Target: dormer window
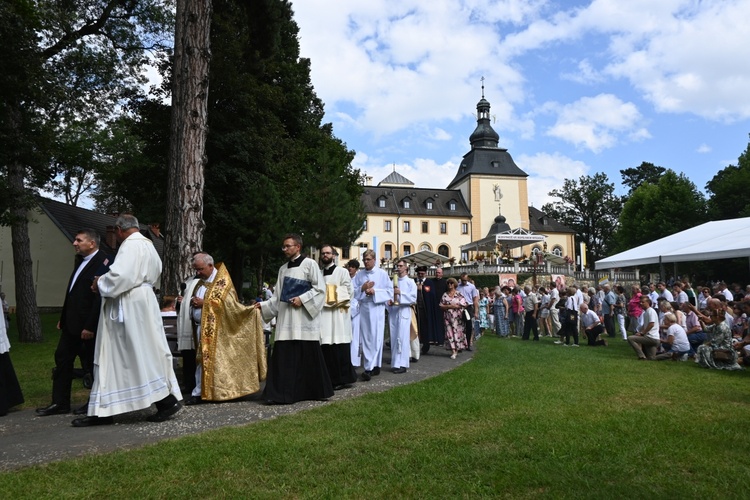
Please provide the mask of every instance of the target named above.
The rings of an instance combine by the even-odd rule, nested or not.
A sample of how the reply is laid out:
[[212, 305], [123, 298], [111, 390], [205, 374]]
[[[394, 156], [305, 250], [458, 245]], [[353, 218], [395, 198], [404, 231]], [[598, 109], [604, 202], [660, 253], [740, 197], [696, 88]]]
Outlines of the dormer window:
[[411, 207], [411, 202], [410, 198], [407, 197], [402, 200], [402, 204], [404, 209], [410, 209]]
[[456, 211], [456, 202], [453, 200], [451, 200], [448, 205], [449, 205], [449, 210], [452, 211]]
[[429, 210], [433, 210], [433, 201], [431, 200], [427, 200], [426, 203], [426, 209]]
[[378, 207], [381, 208], [385, 208], [386, 206], [386, 200], [384, 196], [380, 196], [382, 197], [378, 198]]

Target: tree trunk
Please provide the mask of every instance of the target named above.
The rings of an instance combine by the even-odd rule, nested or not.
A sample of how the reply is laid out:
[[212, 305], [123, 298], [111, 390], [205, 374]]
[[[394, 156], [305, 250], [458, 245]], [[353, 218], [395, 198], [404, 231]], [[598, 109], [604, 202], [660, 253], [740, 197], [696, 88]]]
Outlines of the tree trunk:
[[164, 270], [162, 276], [162, 290], [168, 294], [176, 294], [180, 283], [193, 273], [191, 267], [191, 256], [202, 249], [204, 225], [203, 216], [204, 172], [207, 160], [205, 150], [207, 127], [207, 101], [209, 84], [210, 42], [210, 30], [212, 10], [212, 0], [178, 0], [176, 11], [175, 46], [173, 69], [172, 113], [168, 178]]
[[[41, 323], [37, 305], [33, 276], [33, 261], [31, 256], [26, 203], [17, 203], [10, 209], [12, 217], [11, 231], [15, 281], [16, 308], [19, 336], [19, 342], [42, 342]], [[24, 167], [16, 162], [8, 167], [8, 187], [12, 195], [12, 199], [21, 200], [25, 198], [24, 187]]]

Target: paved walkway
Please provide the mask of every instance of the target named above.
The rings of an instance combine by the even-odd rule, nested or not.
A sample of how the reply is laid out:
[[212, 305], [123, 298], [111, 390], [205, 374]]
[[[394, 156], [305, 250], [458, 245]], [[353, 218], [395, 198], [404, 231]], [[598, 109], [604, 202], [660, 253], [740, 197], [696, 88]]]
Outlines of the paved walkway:
[[372, 392], [382, 392], [394, 387], [420, 381], [450, 370], [472, 358], [473, 352], [460, 353], [457, 360], [450, 360], [449, 351], [433, 346], [428, 355], [423, 355], [419, 363], [413, 363], [406, 374], [396, 375], [389, 371], [390, 351], [384, 351], [383, 372], [368, 382], [357, 382], [352, 388], [339, 391], [327, 402], [307, 401], [289, 405], [267, 405], [259, 400], [260, 393], [232, 403], [205, 404], [183, 408], [173, 419], [162, 423], [151, 423], [144, 420], [146, 415], [153, 413], [153, 409], [116, 416], [114, 425], [84, 428], [72, 428], [73, 414], [42, 417], [36, 416], [33, 409], [10, 411], [6, 417], [0, 417], [0, 470], [7, 470], [88, 455], [135, 448], [163, 440], [202, 432], [215, 428], [243, 425], [324, 405], [328, 405]]

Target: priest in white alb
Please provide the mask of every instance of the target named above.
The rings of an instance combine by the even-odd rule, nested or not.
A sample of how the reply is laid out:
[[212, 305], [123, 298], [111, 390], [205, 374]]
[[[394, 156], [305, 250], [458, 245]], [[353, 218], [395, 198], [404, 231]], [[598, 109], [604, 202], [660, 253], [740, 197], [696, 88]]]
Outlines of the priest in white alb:
[[133, 215], [121, 215], [115, 223], [115, 235], [121, 243], [115, 261], [105, 274], [95, 279], [92, 288], [103, 298], [94, 355], [94, 381], [89, 400], [88, 415], [71, 422], [76, 428], [114, 423], [111, 416], [147, 408], [156, 403], [157, 412], [146, 418], [151, 422], [161, 422], [168, 419], [180, 409], [182, 396], [173, 369], [173, 359], [166, 339], [158, 301], [153, 289], [160, 277], [162, 269], [161, 260], [151, 241], [140, 233], [138, 220]]
[[410, 341], [414, 311], [412, 307], [417, 301], [417, 286], [413, 279], [408, 276], [408, 263], [402, 259], [397, 262], [397, 286], [394, 280], [394, 299], [390, 301], [388, 305], [391, 349], [391, 360], [392, 372], [398, 374], [406, 373], [410, 365], [411, 348]]
[[375, 267], [376, 253], [369, 248], [363, 255], [364, 269], [359, 270], [353, 281], [354, 294], [359, 303], [360, 311], [360, 337], [363, 354], [364, 371], [361, 376], [362, 380], [369, 381], [373, 375], [379, 375], [381, 370], [383, 349], [385, 322], [385, 311], [387, 302], [393, 299], [393, 284], [388, 275], [383, 269]]

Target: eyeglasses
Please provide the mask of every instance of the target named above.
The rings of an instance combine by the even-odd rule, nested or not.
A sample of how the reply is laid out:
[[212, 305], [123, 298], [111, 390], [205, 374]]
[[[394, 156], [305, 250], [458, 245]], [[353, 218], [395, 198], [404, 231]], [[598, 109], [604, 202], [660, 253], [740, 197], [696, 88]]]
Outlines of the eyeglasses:
[[291, 244], [293, 245], [283, 245], [281, 249], [282, 249], [282, 251], [295, 247], [300, 246], [296, 244]]

